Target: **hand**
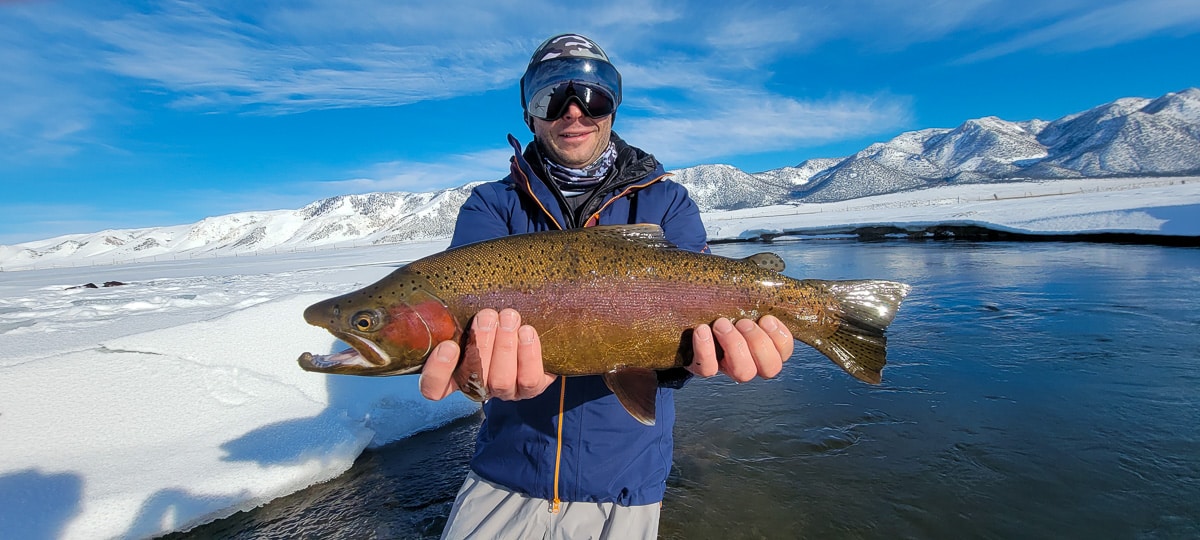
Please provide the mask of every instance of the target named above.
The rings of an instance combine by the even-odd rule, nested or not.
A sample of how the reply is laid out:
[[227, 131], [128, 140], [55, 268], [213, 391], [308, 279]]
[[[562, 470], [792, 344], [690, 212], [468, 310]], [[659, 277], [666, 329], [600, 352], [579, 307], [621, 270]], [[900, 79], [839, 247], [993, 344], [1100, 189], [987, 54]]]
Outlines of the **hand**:
[[[687, 368], [699, 377], [710, 377], [721, 371], [737, 382], [746, 382], [756, 377], [773, 378], [782, 370], [782, 365], [792, 354], [794, 347], [794, 339], [790, 331], [774, 316], [768, 315], [763, 317], [756, 323], [748, 319], [742, 319], [733, 324], [726, 318], [719, 319], [711, 325], [698, 325], [693, 332], [693, 361]], [[724, 353], [723, 358], [717, 359], [716, 343], [719, 343]]]
[[528, 325], [521, 325], [519, 313], [512, 309], [504, 309], [498, 313], [492, 309], [485, 309], [477, 313], [467, 331], [468, 337], [463, 365], [459, 367], [460, 349], [458, 343], [448, 340], [437, 344], [423, 367], [419, 385], [422, 395], [431, 400], [440, 400], [460, 389], [453, 376], [456, 368], [463, 369], [473, 365], [477, 367], [487, 397], [511, 400], [526, 399], [540, 395], [557, 377], [544, 372], [541, 354], [541, 344], [536, 330]]

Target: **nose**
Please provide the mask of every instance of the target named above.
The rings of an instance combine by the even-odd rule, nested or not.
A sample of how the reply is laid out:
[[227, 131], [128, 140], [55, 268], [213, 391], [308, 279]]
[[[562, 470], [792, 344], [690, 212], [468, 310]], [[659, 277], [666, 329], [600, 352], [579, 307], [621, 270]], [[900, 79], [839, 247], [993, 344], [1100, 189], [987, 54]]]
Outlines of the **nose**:
[[563, 113], [562, 118], [569, 120], [575, 120], [584, 116], [583, 111], [579, 104], [576, 100], [572, 99], [567, 105]]

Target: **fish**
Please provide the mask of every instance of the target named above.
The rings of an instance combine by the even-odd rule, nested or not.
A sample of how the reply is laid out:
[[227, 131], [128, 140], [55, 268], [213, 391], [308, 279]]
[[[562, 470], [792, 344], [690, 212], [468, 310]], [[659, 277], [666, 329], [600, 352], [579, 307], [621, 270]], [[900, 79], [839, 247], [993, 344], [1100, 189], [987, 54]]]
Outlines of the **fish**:
[[[413, 261], [369, 286], [310, 305], [302, 314], [307, 323], [324, 328], [351, 348], [327, 356], [304, 352], [298, 359], [299, 367], [311, 372], [368, 376], [387, 376], [419, 373], [436, 344], [448, 339], [462, 343], [473, 316], [483, 308], [515, 308], [524, 322], [538, 329], [545, 372], [562, 376], [600, 375], [627, 411], [642, 424], [653, 425], [659, 371], [684, 369], [691, 362], [691, 329], [721, 318], [757, 320], [766, 315], [775, 315], [798, 340], [819, 351], [852, 376], [867, 383], [880, 384], [886, 359], [887, 330], [911, 286], [888, 280], [834, 280], [796, 279], [783, 274], [786, 264], [777, 254], [765, 252], [738, 259], [679, 249], [665, 239], [662, 229], [655, 224], [632, 224], [517, 234], [460, 246]], [[477, 366], [460, 365], [454, 376], [460, 390], [471, 399], [484, 402], [488, 397]]]

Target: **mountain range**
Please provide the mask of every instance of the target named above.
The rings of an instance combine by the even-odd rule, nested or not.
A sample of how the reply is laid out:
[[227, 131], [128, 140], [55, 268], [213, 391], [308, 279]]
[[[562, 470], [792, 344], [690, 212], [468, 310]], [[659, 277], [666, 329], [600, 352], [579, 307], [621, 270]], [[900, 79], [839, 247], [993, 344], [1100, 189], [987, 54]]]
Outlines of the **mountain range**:
[[[1191, 88], [1154, 98], [1124, 98], [1052, 121], [1034, 120], [1015, 122], [989, 117], [969, 120], [954, 128], [934, 128], [902, 133], [889, 141], [876, 143], [848, 157], [805, 160], [796, 166], [749, 174], [729, 165], [702, 165], [673, 171], [675, 180], [686, 186], [703, 212], [744, 209], [780, 204], [822, 203], [951, 184], [1028, 181], [1092, 177], [1194, 175], [1200, 173], [1200, 88]], [[58, 261], [123, 260], [176, 255], [215, 255], [351, 244], [379, 244], [445, 238], [451, 235], [457, 211], [476, 183], [425, 193], [392, 192], [345, 195], [319, 200], [300, 209], [239, 213], [207, 218], [194, 224], [69, 235], [0, 248], [0, 267], [52, 264]]]

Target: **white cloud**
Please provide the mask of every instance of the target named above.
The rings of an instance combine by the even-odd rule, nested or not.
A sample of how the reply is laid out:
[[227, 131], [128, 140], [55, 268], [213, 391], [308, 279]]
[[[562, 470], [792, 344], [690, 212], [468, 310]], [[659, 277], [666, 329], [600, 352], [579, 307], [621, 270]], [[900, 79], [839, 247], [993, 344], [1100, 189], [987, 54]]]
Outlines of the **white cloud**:
[[[386, 0], [316, 0], [301, 4], [175, 1], [150, 4], [45, 2], [0, 4], [0, 142], [17, 150], [5, 156], [62, 156], [119, 130], [114, 118], [128, 114], [129, 95], [158, 94], [174, 106], [198, 113], [220, 112], [286, 114], [320, 109], [400, 105], [459, 97], [512, 86], [537, 41], [557, 31], [581, 31], [597, 39], [614, 57], [631, 87], [626, 108], [671, 115], [676, 108], [710, 108], [723, 89], [736, 88], [741, 94], [758, 95], [773, 75], [763, 67], [800, 56], [836, 39], [870, 50], [890, 50], [968, 33], [986, 47], [964, 59], [974, 61], [1032, 48], [1074, 51], [1127, 41], [1163, 32], [1193, 32], [1200, 26], [1200, 3], [1190, 0], [1056, 0], [964, 0], [931, 3], [926, 0], [849, 0], [842, 2], [774, 2], [728, 3], [669, 0], [648, 3], [632, 0], [605, 4], [603, 9], [546, 0], [516, 3], [451, 0], [400, 3]], [[648, 89], [672, 92], [679, 101], [666, 108], [645, 93]], [[818, 110], [845, 110], [844, 100], [823, 105], [799, 97], [792, 100]], [[847, 131], [857, 133], [881, 122], [863, 120]], [[696, 120], [666, 118], [661, 123], [696, 125]], [[1036, 28], [989, 47], [985, 44], [1032, 27]]]
[[[384, 0], [317, 1], [303, 5], [233, 3], [226, 6], [180, 2], [166, 3], [153, 11], [127, 14], [84, 29], [107, 46], [103, 54], [109, 71], [178, 94], [175, 105], [211, 110], [256, 110], [269, 113], [285, 113], [328, 108], [401, 105], [480, 93], [513, 85], [537, 40], [558, 30], [538, 30], [538, 26], [573, 27], [579, 24], [581, 9], [552, 1], [480, 6], [478, 1], [460, 0], [398, 3]], [[676, 18], [676, 12], [630, 0], [626, 10], [607, 3], [604, 10], [588, 12], [587, 25], [600, 36], [617, 35], [615, 30], [630, 25], [635, 28]]]
[[966, 63], [990, 59], [1029, 49], [1044, 49], [1054, 51], [1076, 52], [1106, 47], [1164, 33], [1188, 34], [1200, 31], [1200, 3], [1193, 0], [1128, 0], [1117, 4], [1104, 6], [1078, 13], [1073, 13], [1054, 22], [1022, 34], [1012, 39], [985, 48], [963, 57], [959, 62]]
[[[485, 91], [512, 83], [512, 70], [496, 69], [503, 65], [514, 65], [522, 49], [505, 39], [480, 39], [467, 49], [392, 34], [382, 35], [377, 21], [330, 17], [342, 25], [363, 24], [359, 29], [349, 28], [334, 35], [313, 36], [314, 31], [304, 25], [299, 13], [259, 13], [263, 20], [246, 20], [184, 4], [171, 4], [167, 12], [130, 15], [96, 25], [92, 34], [112, 49], [104, 55], [110, 72], [134, 78], [179, 95], [175, 102], [179, 106], [219, 110], [252, 108], [269, 112], [286, 112], [343, 107], [399, 105]], [[411, 20], [392, 9], [381, 9], [383, 16], [393, 16], [400, 32]], [[328, 15], [325, 9], [305, 15]]]
[[[659, 159], [672, 168], [710, 162], [722, 156], [774, 151], [862, 136], [897, 129], [910, 122], [911, 116], [907, 100], [890, 96], [868, 97], [848, 96], [822, 101], [804, 101], [783, 96], [763, 94], [749, 95], [741, 94], [713, 100], [717, 104], [708, 110], [687, 110], [673, 116], [631, 119], [627, 122], [637, 134], [637, 143], [652, 151]], [[615, 128], [620, 132], [623, 128], [619, 125]]]
[[26, 164], [58, 159], [73, 154], [81, 143], [87, 140], [87, 132], [110, 107], [100, 95], [103, 84], [92, 77], [90, 72], [76, 69], [83, 59], [73, 47], [63, 45], [65, 38], [58, 32], [44, 32], [41, 28], [58, 26], [53, 16], [43, 19], [26, 18], [27, 10], [20, 7], [0, 6], [0, 147], [6, 150], [0, 154], [2, 160]]
[[322, 197], [350, 193], [363, 193], [381, 191], [400, 191], [419, 192], [460, 186], [471, 182], [497, 180], [509, 173], [508, 163], [513, 154], [512, 149], [490, 149], [485, 151], [437, 157], [436, 161], [396, 161], [377, 164], [362, 173], [362, 177], [355, 179], [315, 183], [313, 188], [323, 193]]

